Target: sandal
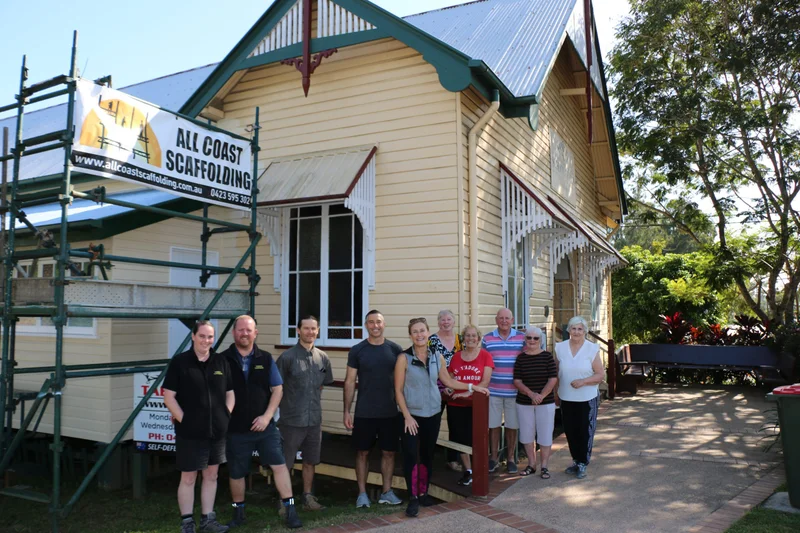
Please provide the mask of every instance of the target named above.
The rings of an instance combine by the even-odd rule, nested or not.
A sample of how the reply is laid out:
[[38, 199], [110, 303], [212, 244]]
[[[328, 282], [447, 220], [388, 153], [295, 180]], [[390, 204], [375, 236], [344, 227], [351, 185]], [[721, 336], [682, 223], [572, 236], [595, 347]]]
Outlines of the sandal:
[[542, 467], [540, 477], [543, 479], [550, 479], [551, 476], [550, 475], [548, 468], [544, 467]]
[[529, 465], [518, 474], [518, 475], [523, 477], [531, 475], [535, 473], [536, 469], [533, 467]]

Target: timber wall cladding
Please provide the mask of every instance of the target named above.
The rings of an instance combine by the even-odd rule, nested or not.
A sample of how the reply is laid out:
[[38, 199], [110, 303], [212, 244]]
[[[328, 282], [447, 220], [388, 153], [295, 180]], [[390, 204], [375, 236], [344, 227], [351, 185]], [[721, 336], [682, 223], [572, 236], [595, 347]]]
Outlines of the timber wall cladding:
[[[507, 119], [497, 114], [489, 121], [479, 139], [477, 147], [478, 173], [478, 196], [480, 324], [484, 332], [493, 328], [496, 310], [504, 305], [502, 286], [503, 267], [500, 263], [501, 247], [500, 163], [505, 164], [537, 193], [552, 196], [563, 204], [569, 204], [581, 219], [601, 224], [604, 219], [601, 215], [596, 200], [593, 166], [591, 155], [585, 141], [586, 133], [585, 116], [573, 99], [561, 96], [558, 91], [571, 86], [568, 58], [562, 52], [546, 83], [542, 98], [539, 127], [533, 132], [524, 118]], [[550, 129], [554, 129], [573, 155], [575, 175], [574, 202], [559, 196], [551, 184]], [[549, 294], [549, 258], [545, 252], [533, 274], [534, 291], [530, 303], [530, 324], [552, 324], [552, 311], [549, 318], [543, 316], [544, 305], [554, 306]], [[464, 191], [468, 188], [467, 136], [469, 129], [488, 108], [488, 103], [473, 89], [462, 92], [461, 102], [463, 132], [461, 136], [463, 145]], [[588, 273], [585, 268], [581, 285], [585, 295], [577, 304], [579, 313], [587, 318], [591, 314]], [[569, 256], [574, 271], [578, 258], [574, 252]]]
[[[171, 251], [172, 247], [201, 250], [202, 223], [174, 218], [128, 232], [113, 237], [114, 254], [167, 261], [172, 260]], [[169, 327], [167, 319], [153, 319], [135, 320], [113, 319], [111, 329], [110, 360], [116, 362], [155, 359], [171, 356], [168, 352], [168, 335]], [[110, 393], [108, 405], [103, 408], [110, 411], [110, 435], [112, 438], [130, 414], [133, 398], [133, 378], [129, 376], [110, 377]], [[170, 280], [170, 268], [124, 263], [116, 263], [111, 277], [117, 281], [169, 284]], [[222, 250], [228, 238], [227, 233], [211, 237], [207, 250], [222, 255]], [[232, 209], [215, 208], [220, 215]], [[202, 210], [191, 213], [202, 217]]]
[[[261, 118], [259, 166], [263, 170], [273, 158], [377, 143], [376, 164], [376, 288], [369, 293], [369, 307], [381, 309], [387, 320], [386, 336], [402, 345], [409, 344], [406, 325], [410, 316], [426, 316], [433, 325], [440, 308], [458, 309], [458, 183], [456, 134], [459, 126], [455, 94], [442, 89], [436, 71], [414, 50], [391, 38], [344, 48], [323, 62], [313, 75], [310, 94], [304, 99], [299, 73], [285, 65], [271, 65], [247, 72], [225, 97], [222, 128], [241, 133], [252, 120], [254, 106], [260, 106]], [[268, 347], [280, 343], [280, 295], [272, 289], [273, 265], [266, 239], [259, 244], [258, 266], [261, 277], [256, 311], [261, 345]], [[330, 428], [341, 428], [341, 389], [326, 389], [323, 394], [324, 424]], [[330, 352], [336, 380], [344, 379], [347, 352]], [[238, 246], [246, 246], [246, 240], [237, 239]]]
[[[109, 413], [110, 377], [95, 377], [77, 379], [68, 381], [63, 394], [62, 433], [66, 436], [102, 441], [109, 441]], [[65, 335], [63, 360], [66, 365], [100, 363], [109, 362], [111, 327], [111, 319], [96, 319], [96, 334], [92, 337]], [[16, 340], [16, 359], [19, 363], [19, 368], [54, 365], [55, 343], [55, 329], [50, 333], [40, 335], [18, 332]], [[24, 374], [15, 376], [15, 390], [39, 390], [47, 374]], [[49, 402], [38, 430], [45, 433], [52, 433], [53, 402]], [[90, 243], [85, 242], [70, 243], [73, 248], [87, 247]], [[16, 412], [13, 421], [13, 427], [18, 428], [20, 411]], [[109, 245], [105, 250], [109, 253], [114, 253]], [[30, 407], [30, 403], [26, 403], [26, 411]]]

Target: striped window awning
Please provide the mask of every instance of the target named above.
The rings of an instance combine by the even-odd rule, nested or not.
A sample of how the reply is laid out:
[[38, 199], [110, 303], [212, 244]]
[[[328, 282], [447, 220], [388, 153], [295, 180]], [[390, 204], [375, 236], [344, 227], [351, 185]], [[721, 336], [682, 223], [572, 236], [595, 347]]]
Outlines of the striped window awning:
[[[270, 245], [270, 254], [279, 259], [282, 254], [282, 235], [284, 207], [335, 202], [340, 201], [355, 214], [362, 226], [366, 242], [364, 263], [369, 288], [374, 289], [375, 213], [375, 196], [376, 144], [357, 147], [310, 153], [273, 160], [258, 179], [258, 224], [268, 237]], [[274, 290], [280, 291], [281, 281], [280, 260], [275, 260]]]

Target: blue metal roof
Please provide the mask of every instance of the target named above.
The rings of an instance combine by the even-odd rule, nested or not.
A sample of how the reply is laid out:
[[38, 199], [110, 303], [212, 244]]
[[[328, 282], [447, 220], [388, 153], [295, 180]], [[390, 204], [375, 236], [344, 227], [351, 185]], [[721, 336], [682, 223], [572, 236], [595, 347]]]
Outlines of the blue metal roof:
[[[582, 62], [586, 64], [583, 5], [582, 0], [479, 0], [474, 2], [405, 17], [404, 20], [474, 59], [483, 61], [516, 97], [539, 96], [557, 55], [566, 37], [574, 43]], [[604, 99], [598, 63], [596, 58], [593, 63], [593, 80]]]
[[[68, 223], [90, 220], [99, 220], [134, 211], [134, 209], [111, 204], [99, 204], [89, 200], [79, 199], [73, 202], [68, 211]], [[149, 189], [140, 189], [132, 191], [108, 195], [109, 198], [120, 200], [146, 206], [155, 206], [180, 198], [165, 191]], [[28, 220], [39, 228], [61, 223], [61, 206], [56, 202], [25, 208], [25, 213]], [[22, 222], [16, 221], [16, 229], [25, 229], [26, 227]]]

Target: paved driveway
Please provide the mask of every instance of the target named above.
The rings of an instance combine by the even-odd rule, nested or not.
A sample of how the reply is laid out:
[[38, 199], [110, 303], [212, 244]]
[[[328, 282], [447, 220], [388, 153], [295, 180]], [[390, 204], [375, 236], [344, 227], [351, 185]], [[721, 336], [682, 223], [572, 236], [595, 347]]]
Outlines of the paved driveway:
[[764, 400], [764, 391], [752, 388], [712, 387], [651, 386], [640, 390], [637, 395], [607, 402], [599, 416], [593, 455], [587, 480], [578, 480], [562, 473], [571, 461], [564, 445], [551, 459], [552, 480], [546, 481], [537, 477], [522, 479], [492, 501], [490, 505], [562, 532], [674, 532], [685, 531], [757, 480], [781, 461], [775, 451], [764, 451], [764, 433], [758, 430], [767, 422], [772, 405]]

